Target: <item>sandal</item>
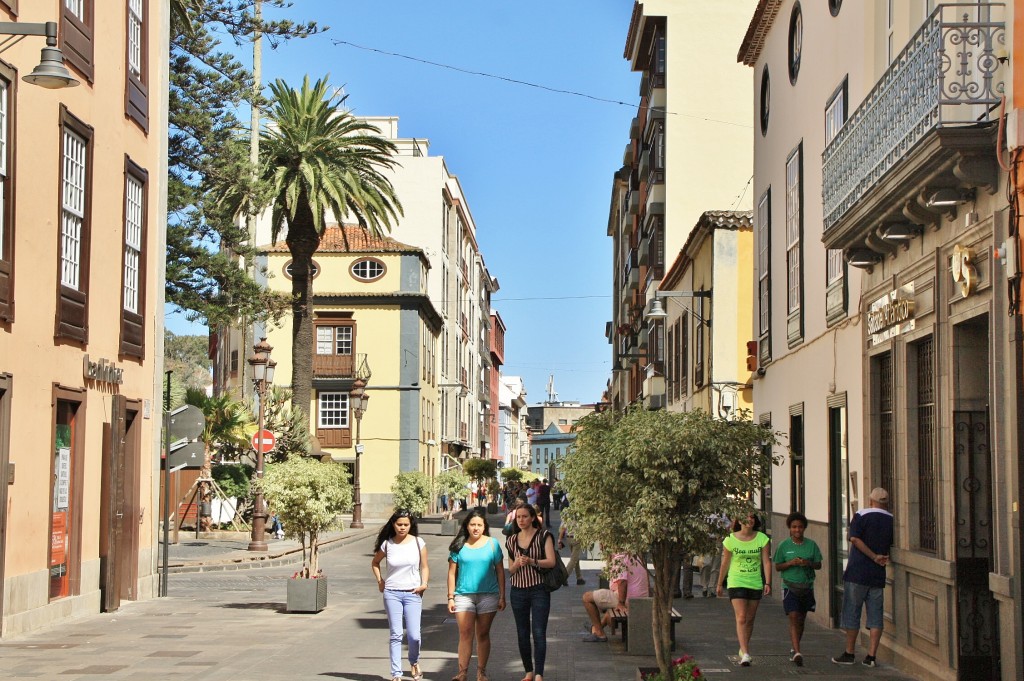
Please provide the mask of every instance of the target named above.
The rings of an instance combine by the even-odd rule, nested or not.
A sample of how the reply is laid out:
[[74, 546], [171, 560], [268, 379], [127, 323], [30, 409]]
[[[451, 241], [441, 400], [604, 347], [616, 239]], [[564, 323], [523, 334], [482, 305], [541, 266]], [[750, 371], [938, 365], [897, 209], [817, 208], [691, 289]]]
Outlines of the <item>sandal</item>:
[[460, 668], [458, 674], [452, 677], [451, 681], [466, 681], [468, 672], [468, 668]]
[[487, 677], [485, 668], [478, 668], [477, 677], [477, 681], [489, 681], [488, 677]]
[[418, 663], [416, 663], [411, 665], [411, 676], [414, 681], [422, 681], [423, 675]]

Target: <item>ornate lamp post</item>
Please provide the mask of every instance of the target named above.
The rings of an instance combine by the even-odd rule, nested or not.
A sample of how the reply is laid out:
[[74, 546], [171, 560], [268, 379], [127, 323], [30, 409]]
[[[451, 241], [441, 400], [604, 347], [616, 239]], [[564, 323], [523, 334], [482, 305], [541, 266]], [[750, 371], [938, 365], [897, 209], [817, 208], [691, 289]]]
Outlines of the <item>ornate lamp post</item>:
[[[264, 458], [262, 433], [264, 429], [265, 415], [265, 404], [268, 387], [272, 384], [276, 362], [270, 359], [272, 348], [264, 337], [253, 347], [254, 353], [247, 361], [253, 370], [253, 383], [259, 397], [258, 430], [256, 445], [256, 478], [262, 478], [264, 473]], [[251, 540], [248, 546], [248, 551], [268, 551], [268, 546], [265, 540], [265, 528], [267, 515], [262, 492], [257, 491], [254, 497], [254, 507]]]
[[365, 391], [366, 382], [358, 377], [354, 382], [350, 395], [350, 410], [356, 421], [354, 482], [353, 491], [353, 517], [350, 528], [359, 529], [364, 527], [362, 519], [360, 481], [361, 477], [360, 458], [363, 448], [360, 439], [361, 420], [366, 410], [369, 398]]

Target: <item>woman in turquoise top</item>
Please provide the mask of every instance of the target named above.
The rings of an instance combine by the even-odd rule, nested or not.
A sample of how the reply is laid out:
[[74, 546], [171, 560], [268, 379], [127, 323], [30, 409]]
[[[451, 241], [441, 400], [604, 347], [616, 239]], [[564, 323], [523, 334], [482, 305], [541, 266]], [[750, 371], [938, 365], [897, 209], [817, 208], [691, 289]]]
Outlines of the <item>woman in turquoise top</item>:
[[741, 666], [750, 666], [752, 660], [748, 649], [760, 598], [771, 593], [771, 559], [769, 549], [769, 538], [761, 532], [761, 521], [752, 513], [745, 518], [734, 522], [733, 533], [723, 541], [723, 556], [717, 588], [718, 596], [723, 595], [723, 579], [728, 578], [728, 591], [735, 615]]
[[459, 672], [451, 681], [466, 681], [474, 640], [476, 638], [478, 664], [477, 681], [487, 681], [486, 667], [490, 651], [490, 628], [497, 611], [505, 609], [505, 589], [504, 568], [500, 543], [490, 536], [486, 516], [480, 508], [468, 513], [450, 547], [448, 578], [448, 611], [455, 614], [459, 629], [459, 645], [458, 650]]

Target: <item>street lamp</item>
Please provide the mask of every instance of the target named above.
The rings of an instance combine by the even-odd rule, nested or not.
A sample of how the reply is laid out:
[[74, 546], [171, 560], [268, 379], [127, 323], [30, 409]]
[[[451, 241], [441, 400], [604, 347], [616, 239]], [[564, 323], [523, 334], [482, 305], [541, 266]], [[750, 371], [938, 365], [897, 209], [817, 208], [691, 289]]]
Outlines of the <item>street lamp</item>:
[[10, 36], [0, 42], [0, 53], [26, 36], [46, 36], [46, 46], [41, 51], [41, 60], [31, 73], [22, 77], [25, 82], [49, 89], [56, 89], [79, 86], [80, 82], [71, 75], [64, 64], [64, 57], [57, 45], [57, 33], [58, 27], [56, 22], [34, 23], [8, 22], [0, 22], [0, 35]]
[[[265, 419], [265, 405], [268, 386], [272, 385], [276, 362], [270, 358], [272, 348], [264, 337], [253, 347], [254, 353], [247, 361], [253, 370], [253, 383], [259, 397], [258, 428], [256, 443], [256, 478], [262, 479], [264, 472], [263, 434]], [[248, 546], [248, 551], [268, 551], [268, 546], [265, 540], [265, 530], [267, 515], [262, 491], [257, 487], [254, 497], [254, 507], [251, 540]]]
[[360, 461], [360, 456], [363, 451], [363, 447], [360, 441], [361, 420], [366, 410], [369, 398], [365, 391], [366, 382], [360, 378], [354, 380], [350, 396], [350, 407], [356, 423], [354, 482], [353, 493], [353, 516], [351, 528], [356, 529], [363, 529], [362, 517], [360, 480], [361, 476]]

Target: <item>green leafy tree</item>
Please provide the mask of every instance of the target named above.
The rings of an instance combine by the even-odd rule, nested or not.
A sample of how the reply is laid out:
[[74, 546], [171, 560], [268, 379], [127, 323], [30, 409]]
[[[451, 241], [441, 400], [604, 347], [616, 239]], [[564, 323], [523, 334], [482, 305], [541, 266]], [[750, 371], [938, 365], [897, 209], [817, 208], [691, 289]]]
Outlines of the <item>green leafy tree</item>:
[[[288, 308], [288, 299], [256, 283], [245, 269], [238, 266], [238, 257], [250, 262], [256, 253], [245, 227], [235, 214], [240, 204], [248, 206], [258, 203], [262, 185], [250, 181], [253, 176], [248, 149], [248, 132], [235, 115], [242, 104], [265, 106], [263, 99], [255, 92], [252, 76], [218, 37], [227, 35], [237, 46], [252, 41], [257, 32], [275, 46], [291, 38], [303, 38], [323, 30], [314, 23], [257, 20], [252, 10], [255, 0], [172, 0], [168, 152], [169, 156], [166, 300], [182, 311], [189, 320], [205, 322], [214, 327], [233, 323], [241, 317], [278, 320]], [[292, 4], [283, 0], [261, 0], [267, 7], [283, 9]], [[225, 195], [244, 197], [241, 201], [223, 201]]]
[[523, 471], [515, 468], [506, 468], [501, 470], [501, 476], [504, 481], [509, 483], [522, 482], [523, 478]]
[[751, 498], [770, 482], [771, 466], [781, 461], [770, 453], [778, 438], [770, 430], [752, 423], [746, 413], [729, 420], [717, 420], [701, 410], [682, 413], [636, 409], [623, 413], [609, 412], [590, 414], [579, 422], [575, 447], [563, 462], [564, 484], [573, 501], [565, 516], [572, 523], [577, 540], [586, 545], [597, 541], [609, 549], [642, 557], [650, 554], [654, 568], [654, 607], [653, 630], [656, 655], [663, 678], [669, 678], [671, 635], [670, 613], [672, 593], [683, 553], [706, 554], [718, 549], [717, 514], [740, 517], [752, 510]]
[[300, 89], [294, 89], [280, 79], [270, 85], [274, 100], [267, 126], [261, 136], [262, 178], [270, 187], [273, 239], [286, 229], [285, 241], [292, 257], [292, 408], [308, 415], [311, 394], [313, 343], [311, 263], [326, 225], [328, 210], [340, 221], [348, 215], [377, 236], [390, 230], [403, 209], [389, 180], [381, 172], [396, 165], [396, 147], [382, 136], [376, 127], [356, 119], [344, 106], [346, 97], [331, 93], [326, 77], [311, 84], [307, 75]]
[[191, 387], [204, 389], [211, 384], [211, 364], [208, 353], [208, 337], [204, 335], [177, 335], [165, 329], [164, 357], [166, 370], [171, 371], [171, 404], [183, 404], [186, 387]]
[[431, 482], [429, 476], [419, 471], [406, 471], [397, 475], [391, 489], [393, 496], [393, 505], [395, 509], [407, 509], [417, 516], [421, 516], [426, 513], [431, 495]]
[[459, 468], [452, 468], [439, 473], [434, 479], [434, 494], [439, 496], [444, 495], [448, 500], [447, 509], [444, 513], [445, 519], [450, 520], [454, 511], [454, 501], [466, 495], [467, 487], [471, 482], [470, 477]]
[[463, 462], [463, 470], [477, 485], [477, 489], [482, 490], [486, 490], [488, 481], [492, 480], [497, 475], [497, 470], [496, 461], [490, 459], [476, 458], [472, 458]]
[[319, 535], [329, 529], [342, 526], [339, 515], [351, 506], [353, 499], [352, 488], [346, 468], [338, 463], [324, 463], [307, 457], [293, 456], [285, 461], [267, 466], [263, 478], [254, 479], [254, 487], [261, 490], [274, 511], [278, 514], [288, 535], [300, 538], [304, 562], [303, 577], [315, 577], [319, 575]]

